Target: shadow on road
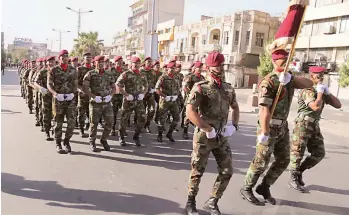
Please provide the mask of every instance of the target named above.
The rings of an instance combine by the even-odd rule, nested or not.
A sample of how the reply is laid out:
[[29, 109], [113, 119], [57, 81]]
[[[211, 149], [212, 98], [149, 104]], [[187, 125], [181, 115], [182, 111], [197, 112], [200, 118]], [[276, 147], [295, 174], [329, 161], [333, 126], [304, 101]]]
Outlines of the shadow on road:
[[178, 203], [168, 200], [147, 195], [132, 193], [112, 192], [93, 190], [84, 190], [68, 188], [62, 186], [55, 181], [36, 181], [26, 180], [24, 177], [7, 173], [2, 173], [2, 192], [13, 195], [27, 198], [45, 200], [49, 202], [45, 203], [50, 206], [69, 208], [87, 210], [92, 210], [118, 213], [137, 214], [151, 214], [176, 213], [180, 213], [182, 210]]
[[17, 112], [5, 109], [1, 109], [1, 113], [10, 114], [14, 114], [21, 113], [23, 112]]
[[6, 95], [2, 94], [1, 96], [8, 97], [22, 97], [19, 95]]
[[[315, 190], [318, 191], [328, 193], [338, 194], [343, 195], [348, 195], [349, 197], [349, 190], [346, 190], [334, 188], [327, 187], [319, 185], [310, 185], [306, 187], [309, 191]], [[348, 212], [347, 214], [349, 214]]]

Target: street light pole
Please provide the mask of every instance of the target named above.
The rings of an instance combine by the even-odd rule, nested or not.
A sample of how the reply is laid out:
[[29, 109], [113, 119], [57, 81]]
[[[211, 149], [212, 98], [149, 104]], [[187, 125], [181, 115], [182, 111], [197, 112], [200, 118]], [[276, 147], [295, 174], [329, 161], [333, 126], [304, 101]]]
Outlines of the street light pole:
[[66, 9], [70, 10], [78, 14], [78, 35], [80, 34], [81, 22], [81, 14], [85, 13], [89, 13], [93, 12], [93, 10], [85, 11], [81, 11], [80, 7], [78, 11], [74, 10], [69, 7], [66, 7]]
[[60, 45], [59, 46], [59, 50], [61, 50], [62, 37], [62, 33], [67, 33], [71, 31], [65, 31], [53, 29], [51, 30], [55, 31], [59, 33], [59, 39]]

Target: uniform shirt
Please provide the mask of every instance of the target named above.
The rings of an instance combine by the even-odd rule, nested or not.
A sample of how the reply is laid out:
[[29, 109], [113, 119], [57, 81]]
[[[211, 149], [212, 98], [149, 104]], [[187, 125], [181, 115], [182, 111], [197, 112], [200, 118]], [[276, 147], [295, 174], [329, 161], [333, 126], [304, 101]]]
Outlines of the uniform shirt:
[[77, 75], [78, 79], [78, 86], [81, 88], [83, 84], [83, 80], [85, 76], [89, 70], [93, 70], [92, 66], [90, 69], [89, 69], [83, 65], [83, 66], [78, 67], [77, 73], [78, 73]]
[[31, 69], [28, 76], [28, 82], [29, 84], [33, 84], [34, 82], [37, 71], [36, 67], [35, 69]]
[[77, 72], [74, 68], [69, 65], [66, 71], [63, 71], [61, 67], [58, 65], [51, 68], [52, 69], [48, 72], [47, 79], [47, 86], [49, 86], [53, 89], [59, 94], [67, 94], [74, 93], [77, 89]]
[[155, 88], [156, 80], [157, 82], [155, 72], [151, 69], [149, 70], [141, 69], [141, 73], [147, 78], [148, 84], [149, 89], [153, 89]]
[[220, 89], [216, 85], [209, 81], [202, 81], [195, 84], [192, 89], [187, 99], [187, 104], [190, 104], [198, 108], [198, 112], [202, 119], [206, 122], [212, 126], [217, 130], [222, 129], [227, 122], [230, 108], [231, 105], [237, 104], [235, 91], [231, 85], [223, 81]]
[[181, 90], [182, 88], [182, 83], [184, 79], [184, 75], [183, 74], [179, 72], [180, 73], [176, 73], [175, 76], [176, 79], [180, 87]]
[[180, 91], [180, 88], [177, 80], [175, 76], [172, 78], [166, 73], [161, 76], [157, 82], [155, 88], [156, 90], [160, 90], [167, 96], [172, 96], [179, 95]]
[[205, 79], [205, 77], [200, 74], [201, 75], [197, 75], [193, 73], [189, 73], [191, 74], [186, 75], [183, 80], [182, 87], [183, 85], [183, 89], [186, 94], [189, 94], [195, 83], [202, 81], [206, 80]]
[[126, 93], [131, 95], [136, 96], [139, 94], [143, 93], [147, 88], [148, 90], [148, 84], [146, 76], [141, 73], [137, 74], [134, 72], [130, 70], [127, 71], [122, 73], [117, 80], [116, 83], [120, 88], [124, 88]]
[[298, 111], [297, 111], [299, 115], [308, 116], [315, 119], [320, 120], [323, 109], [326, 103], [327, 104], [328, 102], [328, 96], [324, 95], [323, 96], [323, 104], [320, 110], [316, 111], [312, 110], [309, 106], [310, 103], [315, 101], [318, 95], [316, 89], [316, 85], [315, 87], [307, 89], [302, 89], [299, 94], [298, 99], [298, 106], [299, 104]]
[[101, 73], [96, 69], [96, 70], [89, 70], [83, 79], [83, 88], [86, 89], [90, 89], [91, 93], [97, 96], [101, 96], [104, 97], [108, 95], [111, 95], [114, 83], [115, 83], [115, 79], [107, 72], [109, 71], [105, 71]]
[[34, 82], [41, 86], [42, 87], [46, 88], [47, 90], [47, 77], [48, 71], [47, 69], [43, 69], [39, 71], [36, 76]]
[[[258, 89], [259, 89], [258, 101], [259, 105], [268, 107], [271, 109], [272, 105], [277, 93], [278, 89], [280, 83], [277, 75], [276, 72], [272, 72], [263, 78], [259, 85]], [[291, 81], [285, 86], [284, 86], [282, 90], [277, 104], [273, 115], [273, 119], [287, 120], [288, 115], [289, 113], [292, 100], [294, 94], [294, 90], [293, 81]]]

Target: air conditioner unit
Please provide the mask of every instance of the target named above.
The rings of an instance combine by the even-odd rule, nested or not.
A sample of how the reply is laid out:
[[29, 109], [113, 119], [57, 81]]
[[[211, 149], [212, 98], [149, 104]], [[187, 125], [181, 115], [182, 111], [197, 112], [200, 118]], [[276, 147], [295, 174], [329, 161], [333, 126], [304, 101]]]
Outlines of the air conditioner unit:
[[325, 34], [335, 34], [336, 33], [336, 29], [335, 26], [331, 25], [328, 25], [326, 29]]

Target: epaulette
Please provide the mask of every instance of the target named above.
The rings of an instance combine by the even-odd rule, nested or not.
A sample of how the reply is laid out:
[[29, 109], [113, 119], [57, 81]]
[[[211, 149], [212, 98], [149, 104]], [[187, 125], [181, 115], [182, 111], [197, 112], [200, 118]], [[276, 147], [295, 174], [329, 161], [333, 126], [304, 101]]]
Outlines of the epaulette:
[[195, 83], [194, 86], [197, 85], [199, 85], [209, 83], [209, 81], [205, 80], [204, 81], [200, 81]]

